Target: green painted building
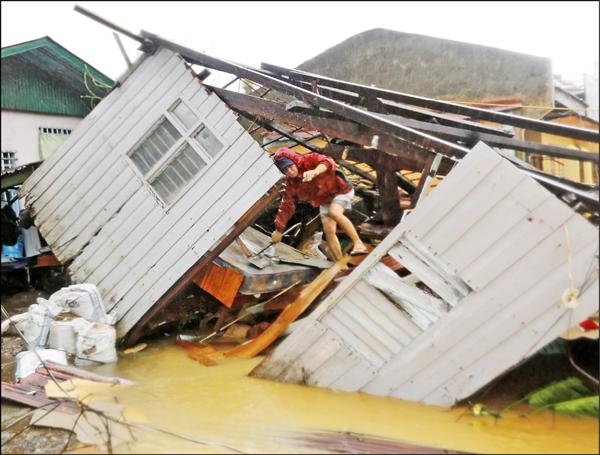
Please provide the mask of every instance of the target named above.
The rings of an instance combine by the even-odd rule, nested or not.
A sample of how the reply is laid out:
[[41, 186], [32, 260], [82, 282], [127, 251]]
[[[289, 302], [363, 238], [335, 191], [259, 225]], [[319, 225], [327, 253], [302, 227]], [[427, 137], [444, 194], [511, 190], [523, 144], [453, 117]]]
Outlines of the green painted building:
[[2, 120], [2, 168], [18, 166], [45, 159], [57, 149], [79, 123], [108, 92], [114, 83], [111, 79], [83, 60], [47, 36], [42, 38], [2, 48], [1, 53], [1, 98]]
[[1, 105], [2, 109], [85, 117], [100, 97], [105, 95], [108, 87], [112, 87], [113, 81], [90, 65], [48, 37], [2, 48], [1, 53], [1, 87]]

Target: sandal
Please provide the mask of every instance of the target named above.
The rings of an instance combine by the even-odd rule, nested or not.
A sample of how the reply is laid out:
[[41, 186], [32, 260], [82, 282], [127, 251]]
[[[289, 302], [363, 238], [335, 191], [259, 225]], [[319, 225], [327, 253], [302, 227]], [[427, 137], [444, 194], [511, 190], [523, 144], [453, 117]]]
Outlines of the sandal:
[[367, 247], [364, 247], [360, 249], [354, 249], [350, 252], [350, 256], [355, 256], [368, 254], [370, 252], [365, 248]]

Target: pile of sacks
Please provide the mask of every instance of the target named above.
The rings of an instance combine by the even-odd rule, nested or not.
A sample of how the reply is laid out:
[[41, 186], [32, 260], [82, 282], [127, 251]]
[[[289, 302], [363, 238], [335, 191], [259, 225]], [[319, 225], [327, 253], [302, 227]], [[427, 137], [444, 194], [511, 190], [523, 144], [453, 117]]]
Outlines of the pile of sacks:
[[98, 290], [93, 284], [79, 284], [63, 288], [51, 295], [49, 299], [37, 298], [37, 303], [30, 305], [26, 313], [13, 316], [8, 320], [2, 321], [2, 334], [8, 329], [11, 321], [24, 336], [30, 346], [34, 347], [41, 353], [45, 347], [51, 350], [59, 350], [65, 353], [75, 355], [75, 364], [108, 363], [115, 362], [117, 358], [116, 347], [116, 331], [114, 327], [116, 320], [116, 313], [108, 314], [105, 309], [104, 303]]

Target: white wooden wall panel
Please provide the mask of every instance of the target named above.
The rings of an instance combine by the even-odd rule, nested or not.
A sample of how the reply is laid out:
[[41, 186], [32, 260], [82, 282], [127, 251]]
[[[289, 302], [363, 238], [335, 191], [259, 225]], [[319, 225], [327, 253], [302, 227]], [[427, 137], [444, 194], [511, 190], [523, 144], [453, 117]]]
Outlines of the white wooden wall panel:
[[[477, 153], [476, 148], [469, 153], [469, 160], [463, 160], [444, 178], [443, 182], [446, 194], [444, 198], [434, 197], [427, 197], [419, 203], [419, 209], [411, 212], [402, 220], [403, 230], [421, 238], [440, 221], [471, 192], [476, 191], [479, 186], [502, 160], [499, 156], [491, 157], [484, 153]], [[431, 196], [435, 195], [434, 191]]]
[[[119, 190], [111, 183], [122, 174], [131, 170], [120, 152], [126, 153], [130, 148], [126, 144], [139, 140], [148, 127], [148, 123], [136, 121], [136, 118], [144, 118], [150, 115], [150, 111], [144, 111], [145, 108], [155, 110], [168, 108], [169, 99], [168, 94], [174, 94], [180, 92], [184, 87], [197, 85], [187, 77], [184, 67], [180, 67], [176, 82], [166, 92], [166, 97], [158, 99], [152, 97], [148, 98], [142, 109], [135, 111], [119, 125], [118, 129], [103, 135], [103, 143], [99, 149], [94, 151], [85, 165], [80, 169], [63, 190], [68, 192], [68, 197], [64, 198], [64, 203], [60, 205], [60, 199], [55, 198], [44, 209], [55, 213], [58, 209], [61, 213], [66, 211], [63, 221], [66, 225], [72, 227], [71, 223], [83, 209], [94, 209], [98, 193], [113, 192]], [[39, 212], [39, 216], [43, 217], [50, 216]], [[159, 88], [158, 93], [163, 93]], [[96, 160], [99, 155], [100, 161]], [[86, 150], [86, 154], [91, 152]]]
[[342, 344], [341, 343], [339, 348], [335, 354], [329, 358], [327, 362], [315, 370], [307, 379], [307, 385], [319, 387], [331, 387], [332, 384], [340, 380], [353, 369], [359, 366], [364, 360], [363, 358], [354, 354], [352, 350]]
[[[467, 397], [598, 309], [598, 233], [596, 228], [533, 180], [526, 177], [483, 144], [479, 144], [414, 211], [395, 228], [380, 244], [307, 319], [311, 324], [320, 321], [336, 334], [352, 354], [344, 364], [341, 348], [315, 372], [324, 378], [317, 384], [344, 390], [352, 390], [445, 406]], [[365, 281], [380, 259], [390, 250], [401, 262], [408, 248], [430, 258], [416, 265], [421, 274], [431, 273], [442, 264], [445, 283], [459, 290], [456, 306], [425, 330], [420, 331], [408, 317]], [[300, 369], [303, 363], [283, 341], [280, 347], [291, 355], [273, 353], [279, 360], [279, 377], [285, 377], [285, 370]], [[581, 290], [577, 308], [568, 310], [561, 301], [561, 294], [571, 286]], [[261, 377], [270, 377], [270, 357], [257, 368]], [[379, 338], [373, 337], [374, 323], [381, 329]], [[325, 372], [339, 378], [332, 382], [327, 379]], [[410, 270], [416, 256], [404, 264]], [[403, 330], [394, 332], [389, 323]], [[296, 337], [294, 343], [303, 343], [302, 337]], [[369, 311], [379, 305], [382, 311]], [[463, 287], [461, 279], [472, 287]], [[388, 322], [380, 321], [383, 314]]]
[[529, 253], [539, 240], [554, 232], [574, 214], [571, 210], [565, 210], [566, 205], [555, 198], [545, 200], [537, 209], [531, 211], [521, 223], [493, 245], [485, 256], [479, 258], [462, 271], [461, 274], [467, 282], [481, 288], [487, 285], [522, 256]]
[[[167, 51], [162, 51], [156, 56], [147, 60], [135, 76], [151, 75], [151, 80], [144, 77], [131, 77], [127, 82], [107, 96], [98, 107], [110, 98], [116, 99], [97, 121], [91, 124], [78, 141], [69, 149], [65, 151], [62, 145], [57, 151], [61, 154], [57, 157], [58, 162], [44, 174], [37, 187], [31, 194], [35, 201], [35, 213], [39, 213], [58, 193], [70, 194], [69, 189], [73, 191], [72, 179], [77, 177], [84, 170], [94, 169], [97, 165], [108, 158], [105, 154], [94, 153], [106, 145], [112, 131], [130, 118], [138, 108], [137, 104], [157, 92], [160, 83], [165, 81], [166, 72], [170, 69], [176, 68], [180, 63], [178, 57]], [[137, 96], [141, 101], [134, 102]], [[76, 127], [74, 133], [81, 129]], [[39, 170], [44, 170], [42, 165]]]
[[[441, 256], [448, 247], [460, 241], [465, 232], [465, 226], [471, 226], [478, 221], [497, 209], [497, 205], [502, 199], [507, 198], [517, 184], [529, 177], [520, 173], [511, 173], [507, 176], [503, 164], [509, 163], [499, 163], [475, 188], [465, 195], [461, 202], [453, 206], [449, 212], [429, 229], [426, 234], [421, 233], [420, 239], [434, 255]], [[444, 258], [451, 267], [453, 263], [444, 254]], [[496, 235], [493, 229], [488, 235]], [[475, 207], [484, 209], [473, 209]]]
[[[243, 129], [227, 105], [201, 85], [179, 56], [163, 48], [153, 56], [144, 59], [122, 84], [108, 95], [74, 134], [56, 157], [44, 163], [25, 185], [37, 224], [62, 262], [72, 261], [68, 269], [75, 282], [88, 282], [97, 285], [109, 309], [116, 309], [119, 318], [118, 333], [123, 336], [179, 278], [205, 254], [234, 224], [281, 176], [266, 153]], [[178, 99], [182, 99], [225, 146], [169, 205], [163, 204], [127, 156]]]
[[[114, 120], [84, 149], [80, 150], [79, 158], [86, 160], [80, 164], [77, 158], [64, 169], [64, 174], [57, 182], [56, 187], [60, 186], [60, 181], [68, 179], [67, 183], [60, 188], [58, 192], [47, 191], [39, 198], [34, 206], [37, 219], [41, 219], [40, 230], [50, 245], [63, 243], [76, 237], [79, 245], [74, 251], [79, 251], [82, 246], [90, 240], [73, 230], [77, 228], [77, 219], [83, 213], [92, 218], [99, 208], [97, 202], [99, 193], [110, 192], [105, 195], [109, 198], [121, 189], [115, 179], [133, 179], [131, 171], [111, 142], [121, 144], [129, 140], [137, 141], [143, 133], [144, 122], [138, 120], [148, 114], [148, 109], [155, 109], [170, 101], [166, 98], [156, 99], [163, 92], [159, 89], [170, 88], [172, 96], [182, 90], [185, 85], [195, 84], [179, 59], [174, 55], [172, 60], [177, 84], [168, 79], [154, 91], [155, 96], [147, 96], [136, 110], [130, 111], [137, 104], [131, 101], [131, 106], [127, 111], [127, 117], [121, 122]], [[101, 226], [100, 219], [95, 224], [96, 230]], [[131, 83], [137, 82], [139, 78], [132, 78]], [[44, 205], [45, 199], [49, 202]]]
[[[188, 244], [185, 237], [178, 241], [178, 248], [169, 252], [160, 262], [157, 266], [148, 270], [142, 281], [136, 282], [130, 293], [132, 299], [140, 295], [135, 301], [133, 320], [132, 314], [126, 313], [124, 319], [119, 325], [118, 330], [124, 333], [140, 318], [135, 315], [141, 311], [140, 317], [145, 313], [144, 306], [148, 305], [148, 309], [155, 302], [220, 238], [226, 233], [232, 226], [252, 205], [258, 199], [282, 177], [278, 171], [269, 160], [270, 169], [260, 176], [262, 178], [256, 181], [256, 175], [249, 186], [236, 186], [234, 190], [224, 196], [225, 200], [234, 193], [237, 197], [242, 190], [244, 195], [224, 211], [220, 211], [219, 217], [212, 226], [208, 226], [208, 232], [194, 243]], [[123, 310], [118, 306], [118, 314], [124, 314], [127, 306], [125, 297], [123, 301]], [[202, 232], [202, 227], [199, 227], [193, 236], [197, 236], [197, 232]], [[169, 264], [173, 259], [177, 261], [174, 265]], [[182, 250], [189, 248], [189, 254]], [[149, 287], [147, 294], [141, 295]], [[205, 218], [211, 218], [210, 212]], [[163, 270], [159, 277], [159, 268]]]
[[[160, 215], [157, 220], [150, 223], [151, 229], [144, 236], [140, 236], [134, 231], [130, 237], [134, 247], [123, 259], [114, 258], [114, 261], [106, 261], [98, 270], [96, 277], [91, 277], [95, 282], [99, 283], [100, 289], [106, 289], [106, 304], [112, 306], [133, 286], [147, 273], [146, 269], [138, 267], [141, 262], [150, 267], [155, 266], [180, 240], [181, 236], [191, 229], [195, 222], [214, 213], [213, 207], [215, 203], [223, 198], [226, 191], [234, 186], [241, 174], [254, 165], [258, 158], [251, 142], [252, 138], [246, 138], [242, 145], [248, 147], [244, 153], [233, 163], [226, 159], [213, 165], [213, 171], [191, 188], [188, 193], [195, 197], [179, 200], [166, 217], [160, 208], [155, 209]], [[189, 241], [183, 245], [184, 250], [192, 247]], [[108, 274], [100, 278], [103, 273]]]
[[[209, 202], [218, 200], [228, 186], [233, 185], [244, 171], [251, 166], [265, 152], [257, 151], [255, 141], [245, 134], [217, 160], [211, 164], [210, 169], [192, 184], [185, 196], [176, 201], [169, 209], [167, 215], [160, 207], [156, 207], [146, 218], [142, 219], [122, 241], [118, 248], [119, 254], [103, 262], [89, 279], [99, 283], [106, 289], [117, 289], [120, 281], [135, 282], [145, 272], [134, 267], [140, 262], [156, 261], [171, 248], [181, 232], [185, 232], [196, 219], [201, 216], [210, 206]], [[235, 162], [231, 162], [230, 154], [236, 157]], [[122, 295], [128, 289], [120, 289]]]
[[[369, 304], [369, 300], [354, 288], [346, 294], [344, 306], [347, 312], [354, 315], [364, 328], [379, 339], [393, 353], [399, 352], [402, 347], [407, 344], [403, 336], [405, 334], [396, 328], [387, 317], [387, 312], [381, 312], [378, 307]], [[386, 300], [381, 303], [389, 307], [389, 312], [395, 312], [395, 308]]]
[[329, 388], [340, 391], [350, 392], [354, 392], [359, 390], [377, 374], [377, 370], [365, 362], [357, 362], [356, 365], [348, 370], [336, 380], [329, 385]]
[[[552, 281], [545, 280], [557, 267], [564, 266], [567, 257], [566, 246], [564, 242], [564, 232], [557, 231], [539, 244], [539, 254], [524, 255], [521, 260], [508, 270], [502, 281], [496, 281], [479, 294], [471, 294], [445, 317], [443, 322], [428, 331], [427, 335], [416, 340], [411, 347], [387, 365], [369, 387], [375, 390], [384, 385], [399, 387], [418, 372], [437, 361], [454, 346], [460, 349], [470, 342], [470, 336], [474, 328], [487, 326], [493, 323], [500, 313], [532, 288], [534, 284], [547, 287]], [[588, 236], [576, 235], [572, 244], [573, 252], [594, 247]], [[576, 214], [572, 220], [571, 230], [578, 234], [577, 227], [588, 233], [591, 226]], [[555, 288], [554, 293], [559, 296], [563, 291]], [[492, 343], [497, 337], [490, 337], [487, 344]], [[542, 302], [542, 306], [547, 305], [551, 306], [553, 302]], [[562, 247], [557, 252], [556, 245], [562, 243]], [[588, 251], [590, 260], [593, 253]], [[556, 283], [560, 287], [565, 283]], [[528, 269], [528, 274], [522, 271]]]
[[[119, 218], [119, 222], [110, 223], [106, 226], [93, 238], [88, 246], [78, 255], [70, 266], [69, 270], [74, 280], [81, 283], [85, 282], [93, 271], [95, 267], [99, 266], [110, 254], [119, 254], [118, 247], [124, 238], [138, 225], [141, 223], [156, 204], [154, 200], [148, 197], [148, 191], [146, 187], [141, 187], [127, 202], [117, 216]], [[148, 229], [152, 228], [148, 224]]]
[[[79, 124], [78, 126], [68, 137], [55, 152], [52, 156], [44, 161], [34, 174], [32, 174], [22, 186], [23, 195], [29, 193], [40, 183], [46, 187], [60, 174], [56, 174], [52, 177], [47, 175], [63, 160], [68, 160], [68, 154], [74, 154], [72, 150], [76, 147], [84, 148], [77, 144], [85, 137], [89, 138], [94, 128], [101, 129], [102, 125], [100, 119], [108, 120], [111, 118], [106, 114], [111, 110], [115, 110], [115, 104], [122, 102], [121, 97], [113, 96], [105, 96], [100, 102]], [[149, 58], [144, 53], [136, 63], [139, 68], [152, 65], [157, 69], [171, 57], [168, 53], [164, 53], [160, 56], [163, 60], [157, 58], [153, 59]], [[128, 83], [126, 88], [120, 87], [114, 88], [113, 91], [119, 91], [121, 94], [133, 91], [135, 87], [133, 84]]]
[[[268, 372], [272, 379], [278, 380], [286, 382], [299, 383], [303, 382], [303, 374], [300, 368], [295, 370], [289, 367], [294, 364], [294, 360], [300, 356], [311, 346], [315, 343], [327, 332], [327, 328], [316, 321], [307, 321], [285, 339], [285, 343], [280, 344], [276, 350], [270, 356], [270, 366]], [[251, 372], [252, 376], [260, 376], [264, 375], [262, 363]]]

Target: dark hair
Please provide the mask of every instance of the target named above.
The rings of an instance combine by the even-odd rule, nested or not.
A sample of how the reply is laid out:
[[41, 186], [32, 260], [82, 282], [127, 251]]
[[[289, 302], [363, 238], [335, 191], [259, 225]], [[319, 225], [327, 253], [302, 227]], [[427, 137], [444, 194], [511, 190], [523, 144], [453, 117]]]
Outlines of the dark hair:
[[275, 159], [275, 164], [281, 172], [283, 172], [289, 167], [295, 164], [294, 163], [291, 159], [284, 157], [282, 157], [276, 160]]

